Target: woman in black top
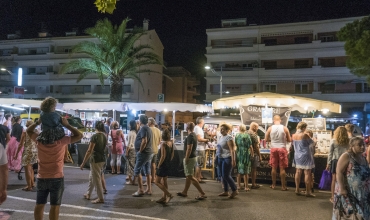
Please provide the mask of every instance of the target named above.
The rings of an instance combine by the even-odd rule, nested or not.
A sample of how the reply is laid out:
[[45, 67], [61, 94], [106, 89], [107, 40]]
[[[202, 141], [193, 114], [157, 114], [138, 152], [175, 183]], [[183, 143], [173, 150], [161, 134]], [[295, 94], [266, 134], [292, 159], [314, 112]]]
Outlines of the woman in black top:
[[[156, 202], [161, 203], [167, 203], [174, 197], [168, 191], [168, 187], [167, 180], [168, 174], [170, 167], [170, 162], [173, 158], [174, 156], [173, 143], [171, 140], [171, 135], [169, 130], [165, 129], [162, 133], [162, 140], [163, 140], [159, 154], [160, 154], [160, 157], [156, 174], [155, 184], [163, 191], [163, 197]], [[163, 180], [163, 185], [162, 182], [162, 178]]]
[[98, 199], [92, 201], [93, 204], [100, 203], [104, 203], [103, 190], [101, 179], [101, 175], [106, 160], [104, 151], [107, 144], [107, 139], [105, 133], [104, 124], [100, 121], [98, 121], [95, 126], [96, 132], [91, 138], [90, 142], [89, 147], [86, 153], [83, 161], [80, 167], [82, 171], [83, 168], [88, 159], [90, 159], [90, 170], [88, 190], [86, 194], [84, 194], [84, 198], [89, 200], [91, 196], [92, 190], [96, 187], [97, 191]]
[[21, 121], [21, 117], [17, 116], [13, 118], [15, 123], [12, 125], [11, 138], [8, 144], [7, 150], [8, 168], [9, 170], [13, 170], [17, 172], [20, 170], [21, 166], [21, 156], [23, 151], [22, 149], [20, 153], [16, 159], [14, 159], [14, 156], [16, 156], [17, 151], [22, 134], [24, 128], [20, 125]]

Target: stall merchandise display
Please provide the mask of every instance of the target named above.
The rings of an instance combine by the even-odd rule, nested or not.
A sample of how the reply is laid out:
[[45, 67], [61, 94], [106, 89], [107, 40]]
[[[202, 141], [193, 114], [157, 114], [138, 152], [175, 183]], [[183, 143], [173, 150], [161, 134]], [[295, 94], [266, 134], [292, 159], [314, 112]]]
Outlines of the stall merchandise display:
[[317, 143], [315, 152], [318, 154], [328, 154], [330, 149], [330, 145], [332, 137], [332, 132], [330, 131], [317, 131], [313, 132], [313, 134], [314, 139], [316, 139]]

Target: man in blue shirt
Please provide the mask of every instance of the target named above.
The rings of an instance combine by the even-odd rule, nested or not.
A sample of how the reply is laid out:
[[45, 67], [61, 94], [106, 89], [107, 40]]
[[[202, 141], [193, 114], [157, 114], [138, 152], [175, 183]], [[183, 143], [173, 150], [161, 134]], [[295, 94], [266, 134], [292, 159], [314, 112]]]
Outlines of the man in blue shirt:
[[137, 134], [135, 142], [136, 162], [134, 170], [134, 174], [138, 179], [138, 191], [133, 194], [134, 197], [139, 197], [144, 195], [142, 180], [141, 170], [143, 170], [145, 175], [146, 175], [147, 187], [145, 194], [151, 195], [152, 191], [151, 190], [151, 161], [153, 156], [152, 141], [152, 132], [148, 125], [147, 126], [148, 121], [148, 117], [142, 114], [139, 119], [140, 121], [140, 129]]

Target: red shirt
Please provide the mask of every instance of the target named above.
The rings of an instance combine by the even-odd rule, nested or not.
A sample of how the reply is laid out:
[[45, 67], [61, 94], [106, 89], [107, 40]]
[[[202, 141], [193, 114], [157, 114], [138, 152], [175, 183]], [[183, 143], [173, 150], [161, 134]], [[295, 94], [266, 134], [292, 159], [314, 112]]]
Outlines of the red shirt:
[[36, 140], [38, 134], [33, 134], [31, 138], [33, 140], [36, 142], [38, 151], [38, 173], [37, 178], [60, 178], [64, 177], [63, 171], [64, 161], [64, 157], [66, 148], [65, 146], [71, 142], [71, 137], [66, 136], [59, 140], [54, 142], [53, 144], [44, 145]]

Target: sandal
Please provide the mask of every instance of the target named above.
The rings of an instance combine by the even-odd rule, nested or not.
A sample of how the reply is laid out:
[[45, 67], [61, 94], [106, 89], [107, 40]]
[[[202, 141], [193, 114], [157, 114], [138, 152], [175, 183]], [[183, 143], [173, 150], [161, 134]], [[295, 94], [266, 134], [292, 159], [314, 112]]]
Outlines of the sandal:
[[155, 201], [158, 203], [164, 203], [166, 200], [167, 199], [163, 197], [160, 199]]
[[90, 195], [86, 194], [82, 195], [84, 196], [84, 199], [89, 200], [90, 200]]
[[328, 200], [332, 203], [334, 203], [334, 202], [333, 198], [331, 198]]
[[230, 194], [228, 198], [232, 199], [233, 198], [239, 194], [237, 190], [235, 191], [234, 191]]
[[32, 188], [25, 187], [21, 189], [24, 191], [32, 191]]
[[150, 192], [145, 191], [144, 194], [147, 195], [152, 195], [152, 193]]
[[275, 189], [275, 185], [270, 185], [270, 188], [274, 190]]
[[140, 192], [136, 192], [131, 195], [134, 197], [141, 197], [145, 194], [142, 192], [138, 193]]
[[287, 186], [285, 189], [281, 189], [281, 191], [288, 191], [288, 190]]
[[186, 195], [181, 192], [177, 192], [177, 196], [186, 197], [188, 196]]
[[258, 185], [254, 185], [256, 186], [251, 186], [251, 189], [257, 189], [261, 187]]
[[104, 200], [100, 200], [98, 197], [98, 199], [92, 200], [91, 203], [93, 204], [104, 203]]
[[103, 194], [107, 194], [107, 190], [105, 188], [103, 191]]
[[306, 198], [307, 197], [315, 198], [316, 196], [315, 195], [311, 193], [312, 194], [306, 194]]
[[250, 188], [245, 188], [246, 193], [247, 192], [250, 191]]
[[170, 201], [173, 197], [171, 194], [170, 195], [166, 197], [165, 203], [171, 202]]
[[298, 196], [303, 196], [305, 194], [300, 193], [302, 192], [296, 191], [295, 190], [295, 194]]
[[227, 192], [222, 192], [224, 193], [221, 193], [217, 196], [229, 196], [229, 193]]
[[197, 200], [203, 200], [207, 198], [207, 196], [205, 195], [198, 195], [198, 196], [194, 198]]

